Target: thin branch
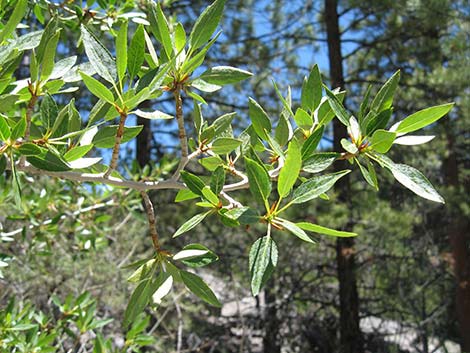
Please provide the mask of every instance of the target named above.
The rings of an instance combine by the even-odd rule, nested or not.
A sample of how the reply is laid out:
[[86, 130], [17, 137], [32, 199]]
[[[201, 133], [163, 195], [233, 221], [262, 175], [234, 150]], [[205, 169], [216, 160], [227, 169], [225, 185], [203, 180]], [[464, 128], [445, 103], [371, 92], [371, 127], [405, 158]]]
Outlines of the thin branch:
[[191, 159], [195, 158], [203, 153], [200, 149], [198, 149], [185, 158], [182, 158], [176, 170], [170, 180], [177, 182], [178, 179], [181, 171], [184, 170], [184, 169]]
[[178, 84], [173, 92], [175, 101], [176, 114], [176, 118], [178, 125], [178, 134], [180, 142], [181, 148], [181, 159], [179, 165], [177, 169], [178, 174], [175, 173], [174, 179], [178, 179], [180, 171], [184, 169], [184, 167], [188, 162], [188, 144], [186, 132], [184, 124], [183, 108], [183, 104], [181, 96], [181, 89]]
[[112, 156], [109, 168], [108, 169], [104, 174], [104, 178], [108, 178], [112, 172], [116, 169], [119, 157], [120, 146], [124, 132], [124, 128], [125, 122], [127, 118], [127, 114], [121, 111], [120, 115], [120, 119], [118, 128], [116, 134], [115, 139], [115, 143], [113, 149]]
[[141, 191], [141, 195], [143, 199], [147, 214], [148, 221], [149, 225], [149, 229], [152, 240], [154, 247], [154, 248], [157, 252], [161, 252], [160, 251], [159, 239], [156, 227], [156, 222], [153, 204], [152, 203], [148, 195], [145, 191]]

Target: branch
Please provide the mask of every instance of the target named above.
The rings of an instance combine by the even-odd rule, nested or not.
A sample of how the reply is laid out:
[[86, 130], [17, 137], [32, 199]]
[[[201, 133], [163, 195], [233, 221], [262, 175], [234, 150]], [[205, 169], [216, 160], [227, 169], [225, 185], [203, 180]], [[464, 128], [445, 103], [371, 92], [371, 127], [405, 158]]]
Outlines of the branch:
[[173, 92], [175, 100], [176, 115], [176, 119], [178, 124], [178, 134], [180, 142], [181, 148], [181, 159], [178, 167], [175, 173], [171, 179], [177, 180], [179, 177], [179, 172], [184, 169], [184, 168], [188, 162], [188, 144], [186, 132], [184, 124], [183, 109], [183, 104], [181, 96], [180, 85], [177, 85]]
[[127, 114], [123, 112], [120, 112], [120, 120], [115, 139], [115, 143], [113, 149], [112, 156], [109, 168], [108, 169], [104, 174], [104, 178], [108, 178], [112, 172], [116, 169], [119, 156], [120, 146], [122, 139], [122, 138], [124, 131], [124, 125], [127, 118]]
[[145, 191], [141, 191], [141, 195], [143, 199], [147, 214], [149, 226], [149, 229], [152, 240], [154, 247], [158, 254], [160, 251], [159, 239], [156, 227], [156, 222], [153, 204], [152, 203], [148, 195]]
[[[186, 188], [184, 184], [172, 180], [150, 181], [136, 181], [121, 179], [111, 176], [106, 178], [103, 173], [96, 174], [90, 173], [85, 173], [69, 171], [63, 172], [54, 172], [38, 169], [30, 165], [21, 166], [17, 165], [16, 169], [33, 175], [48, 176], [73, 181], [99, 183], [123, 188], [127, 188], [140, 191], [163, 189], [181, 189]], [[7, 163], [7, 169], [12, 169]]]

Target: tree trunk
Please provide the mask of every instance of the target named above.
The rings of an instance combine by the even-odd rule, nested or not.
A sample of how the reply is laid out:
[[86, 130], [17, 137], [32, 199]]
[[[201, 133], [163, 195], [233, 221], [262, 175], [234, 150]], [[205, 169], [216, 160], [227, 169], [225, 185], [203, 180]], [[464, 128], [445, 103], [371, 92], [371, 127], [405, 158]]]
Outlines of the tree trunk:
[[[340, 318], [340, 347], [339, 351], [342, 353], [359, 353], [363, 352], [363, 346], [362, 337], [359, 324], [359, 301], [356, 282], [354, 240], [351, 238], [338, 238], [336, 244], [338, 280], [339, 284]], [[325, 0], [325, 17], [327, 34], [330, 78], [332, 88], [339, 87], [344, 88], [344, 80], [341, 49], [341, 39], [339, 29], [339, 18], [337, 8], [338, 5], [336, 0]], [[342, 150], [340, 142], [342, 138], [347, 137], [347, 132], [346, 127], [337, 119], [333, 119], [334, 151]], [[346, 205], [351, 203], [349, 179], [347, 175], [338, 182], [339, 201]], [[339, 170], [344, 169], [344, 165], [340, 163], [335, 167]], [[352, 221], [347, 226], [349, 231], [352, 227]], [[351, 207], [348, 208], [350, 214]]]
[[136, 158], [141, 168], [150, 163], [151, 158], [151, 147], [152, 135], [151, 128], [150, 124], [151, 120], [138, 117], [137, 120], [137, 125], [143, 125], [143, 128], [141, 132], [137, 137], [136, 142]]
[[[461, 339], [461, 352], [470, 352], [470, 231], [470, 221], [464, 217], [458, 209], [458, 205], [449, 204], [447, 208], [449, 224], [448, 227], [448, 233], [453, 259], [454, 272], [456, 279], [456, 311]], [[447, 127], [447, 148], [449, 153], [443, 164], [443, 174], [445, 178], [446, 185], [453, 189], [453, 192], [457, 192], [460, 188], [459, 175], [459, 167], [455, 152], [454, 139], [450, 127]]]

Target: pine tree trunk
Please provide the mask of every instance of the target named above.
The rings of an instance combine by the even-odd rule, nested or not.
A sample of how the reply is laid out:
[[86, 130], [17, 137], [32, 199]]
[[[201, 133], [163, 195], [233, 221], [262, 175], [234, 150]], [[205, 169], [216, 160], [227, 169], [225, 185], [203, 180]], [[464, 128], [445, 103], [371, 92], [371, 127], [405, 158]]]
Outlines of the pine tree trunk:
[[[359, 353], [363, 352], [363, 347], [362, 336], [359, 324], [359, 301], [356, 281], [354, 240], [351, 238], [338, 238], [336, 244], [338, 280], [339, 284], [340, 318], [340, 347], [339, 351], [342, 353]], [[341, 39], [339, 29], [339, 18], [337, 8], [338, 5], [336, 0], [325, 0], [325, 17], [327, 33], [330, 79], [332, 88], [339, 87], [344, 88], [344, 80], [341, 49]], [[333, 119], [334, 150], [338, 151], [342, 149], [340, 142], [342, 138], [347, 137], [347, 132], [346, 127], [337, 119]], [[339, 200], [345, 205], [349, 204], [351, 199], [350, 192], [349, 177], [343, 177], [338, 184]], [[344, 165], [338, 164], [336, 169], [340, 170], [344, 169]], [[349, 222], [347, 228], [351, 229], [353, 222]]]
[[[470, 230], [470, 221], [462, 215], [455, 205], [447, 205], [448, 218], [449, 220], [448, 232], [453, 258], [454, 272], [456, 279], [456, 311], [461, 339], [461, 352], [470, 352]], [[449, 153], [443, 164], [443, 173], [447, 186], [453, 188], [455, 193], [460, 187], [459, 174], [459, 167], [455, 152], [454, 137], [451, 132], [451, 127], [448, 126], [445, 130], [447, 131], [447, 148]]]
[[[142, 118], [137, 116], [137, 125], [143, 125], [143, 129], [136, 139], [136, 158], [141, 168], [150, 163], [151, 158], [151, 143], [152, 141], [151, 120]], [[142, 107], [145, 104], [149, 105], [148, 102], [143, 102]]]

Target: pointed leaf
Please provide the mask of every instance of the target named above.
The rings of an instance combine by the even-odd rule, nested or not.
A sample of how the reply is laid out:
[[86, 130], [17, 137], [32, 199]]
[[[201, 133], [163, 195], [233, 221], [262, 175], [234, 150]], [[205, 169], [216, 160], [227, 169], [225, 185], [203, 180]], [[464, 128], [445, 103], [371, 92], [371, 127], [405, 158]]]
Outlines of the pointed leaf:
[[284, 166], [281, 168], [278, 180], [278, 190], [279, 196], [283, 198], [289, 194], [297, 179], [299, 175], [302, 162], [300, 150], [298, 144], [294, 139], [289, 144], [287, 152], [287, 157]]
[[344, 231], [340, 231], [329, 228], [315, 224], [307, 222], [300, 222], [295, 224], [302, 229], [308, 231], [316, 233], [328, 235], [338, 237], [353, 237], [357, 236], [357, 233], [348, 232]]
[[228, 66], [217, 66], [209, 69], [204, 72], [199, 78], [203, 80], [208, 83], [221, 86], [223, 85], [236, 83], [246, 79], [252, 76], [253, 74], [247, 71], [240, 69]]
[[248, 158], [245, 158], [246, 169], [250, 185], [250, 191], [257, 201], [261, 204], [266, 204], [272, 188], [270, 179], [268, 174], [264, 167], [259, 164], [255, 161]]
[[223, 167], [224, 166], [218, 166], [213, 172], [211, 176], [210, 185], [211, 189], [214, 193], [218, 195], [222, 190], [225, 183], [225, 176], [226, 178], [225, 171]]
[[142, 25], [139, 25], [133, 36], [129, 47], [127, 61], [127, 66], [130, 78], [134, 78], [139, 72], [142, 64], [144, 60], [145, 47], [145, 43], [144, 30]]
[[438, 120], [450, 111], [455, 103], [449, 103], [424, 109], [413, 114], [409, 116], [399, 123], [398, 127], [396, 130], [397, 133], [407, 133], [415, 131], [433, 123]]
[[202, 196], [202, 190], [205, 186], [205, 183], [197, 176], [191, 173], [185, 171], [181, 171], [180, 175], [188, 188], [197, 195]]
[[326, 152], [322, 153], [317, 153], [313, 154], [310, 158], [305, 161], [302, 170], [306, 172], [313, 173], [317, 173], [322, 171], [328, 168], [340, 155], [339, 153], [331, 152]]
[[315, 198], [326, 192], [342, 177], [348, 174], [350, 170], [340, 171], [340, 172], [313, 177], [302, 184], [294, 191], [292, 203], [301, 203], [306, 202]]
[[185, 271], [180, 271], [181, 278], [186, 287], [194, 294], [204, 301], [211, 305], [218, 307], [221, 307], [221, 304], [213, 292], [203, 280], [198, 276], [192, 273]]
[[314, 111], [319, 105], [322, 97], [322, 84], [321, 75], [319, 70], [318, 65], [314, 65], [309, 75], [308, 79], [304, 80], [304, 83], [302, 87], [301, 100], [301, 106], [306, 110]]
[[287, 230], [291, 233], [298, 237], [300, 239], [306, 242], [313, 244], [317, 242], [313, 240], [298, 226], [296, 224], [284, 219], [276, 217], [274, 221], [275, 221], [277, 225], [279, 225]]
[[194, 228], [195, 227], [205, 219], [212, 211], [208, 211], [208, 212], [197, 214], [187, 221], [174, 233], [173, 238], [177, 237]]
[[195, 50], [199, 48], [209, 41], [214, 32], [218, 25], [222, 15], [225, 2], [225, 0], [216, 0], [209, 6], [208, 6], [198, 18], [195, 23], [190, 34], [189, 43], [191, 50]]
[[262, 107], [253, 99], [249, 97], [249, 116], [251, 120], [253, 127], [257, 135], [261, 138], [267, 140], [266, 134], [271, 132], [272, 127], [271, 122], [269, 117]]
[[444, 199], [438, 193], [429, 181], [421, 172], [414, 168], [410, 166], [402, 164], [393, 164], [390, 169], [392, 173], [396, 180], [419, 196], [432, 201], [441, 203], [445, 203]]
[[81, 76], [85, 84], [92, 94], [101, 99], [111, 104], [115, 103], [114, 102], [114, 98], [113, 93], [100, 82], [92, 77], [82, 72], [80, 72], [80, 76]]
[[389, 78], [381, 88], [373, 100], [371, 104], [370, 111], [377, 114], [384, 110], [389, 109], [392, 105], [393, 98], [399, 82], [400, 78], [400, 70], [397, 70], [393, 76]]
[[274, 268], [277, 264], [278, 258], [278, 251], [275, 241], [269, 236], [265, 236], [258, 239], [251, 247], [249, 255], [249, 267], [252, 279], [251, 280], [251, 285], [252, 293], [254, 296], [258, 295], [263, 286], [269, 278]]
[[371, 144], [370, 148], [380, 153], [387, 153], [393, 144], [394, 141], [396, 137], [396, 133], [385, 130], [380, 129], [375, 131], [371, 138], [370, 142]]

